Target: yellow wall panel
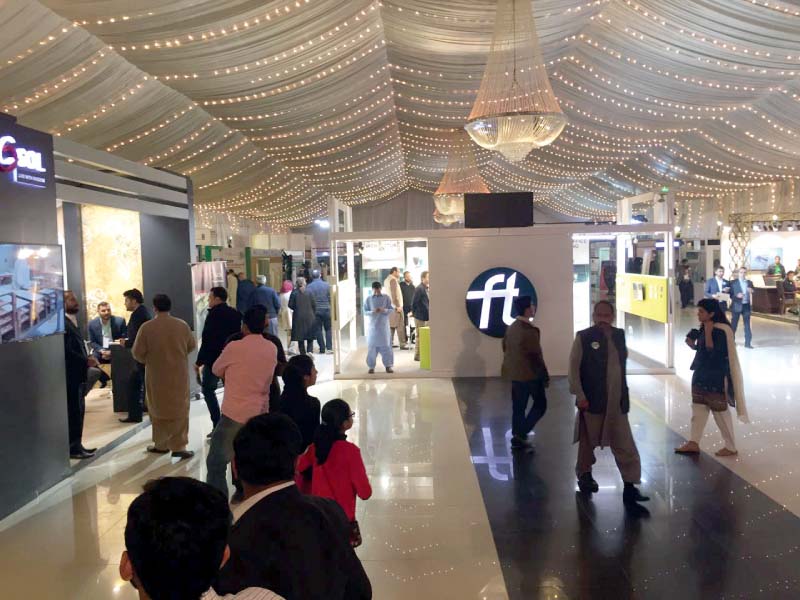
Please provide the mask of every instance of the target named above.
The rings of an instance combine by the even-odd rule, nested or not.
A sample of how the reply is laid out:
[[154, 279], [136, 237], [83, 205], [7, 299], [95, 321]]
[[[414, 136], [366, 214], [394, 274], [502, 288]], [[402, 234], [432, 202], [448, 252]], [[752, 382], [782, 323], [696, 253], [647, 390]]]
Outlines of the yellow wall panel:
[[664, 277], [634, 274], [630, 273], [616, 273], [616, 300], [618, 309], [628, 313], [664, 323], [668, 323], [668, 306], [669, 302], [668, 285], [668, 278]]

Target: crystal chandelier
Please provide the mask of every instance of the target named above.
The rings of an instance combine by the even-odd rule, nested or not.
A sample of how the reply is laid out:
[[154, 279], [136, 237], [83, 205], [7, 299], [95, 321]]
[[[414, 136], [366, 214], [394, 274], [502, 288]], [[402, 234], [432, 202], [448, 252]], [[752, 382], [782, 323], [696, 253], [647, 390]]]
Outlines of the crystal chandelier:
[[487, 149], [498, 151], [511, 162], [520, 162], [532, 149], [549, 145], [562, 133], [567, 121], [552, 90], [542, 56], [534, 23], [530, 0], [498, 0], [495, 27], [489, 57], [477, 98], [465, 127], [474, 142]]
[[489, 193], [489, 189], [482, 179], [478, 170], [472, 147], [465, 133], [459, 130], [455, 133], [451, 145], [446, 169], [439, 186], [434, 195], [435, 210], [434, 219], [437, 223], [448, 225], [458, 222], [463, 222], [464, 210], [464, 194], [469, 193]]

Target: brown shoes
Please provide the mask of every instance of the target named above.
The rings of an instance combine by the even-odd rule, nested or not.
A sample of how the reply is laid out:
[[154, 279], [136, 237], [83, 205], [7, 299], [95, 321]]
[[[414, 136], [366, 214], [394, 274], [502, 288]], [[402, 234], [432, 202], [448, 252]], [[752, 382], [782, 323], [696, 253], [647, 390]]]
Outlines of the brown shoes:
[[675, 448], [675, 453], [682, 454], [700, 454], [700, 449], [698, 444], [691, 441], [689, 441], [679, 447]]
[[738, 451], [734, 450], [730, 450], [724, 447], [721, 449], [714, 453], [718, 457], [729, 457], [738, 455]]

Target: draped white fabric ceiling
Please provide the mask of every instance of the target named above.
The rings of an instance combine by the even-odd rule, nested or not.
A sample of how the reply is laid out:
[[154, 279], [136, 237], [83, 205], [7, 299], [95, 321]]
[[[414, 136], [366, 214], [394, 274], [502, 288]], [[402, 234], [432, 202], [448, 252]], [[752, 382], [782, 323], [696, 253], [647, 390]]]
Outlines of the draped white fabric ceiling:
[[[474, 101], [487, 56], [496, 3], [485, 0], [172, 0], [10, 0], [0, 3], [0, 105], [22, 123], [193, 177], [199, 207], [286, 225], [301, 225], [324, 213], [330, 195], [352, 204], [384, 201], [410, 187], [433, 192], [444, 173], [451, 130], [462, 126]], [[517, 164], [475, 147], [482, 177], [493, 191], [534, 190], [536, 201], [565, 214], [603, 219], [614, 212], [615, 200], [668, 184], [686, 199], [710, 199], [735, 191], [755, 189], [796, 176], [800, 145], [800, 10], [797, 2], [767, 0], [535, 0], [536, 23], [554, 91], [570, 122], [559, 140]]]

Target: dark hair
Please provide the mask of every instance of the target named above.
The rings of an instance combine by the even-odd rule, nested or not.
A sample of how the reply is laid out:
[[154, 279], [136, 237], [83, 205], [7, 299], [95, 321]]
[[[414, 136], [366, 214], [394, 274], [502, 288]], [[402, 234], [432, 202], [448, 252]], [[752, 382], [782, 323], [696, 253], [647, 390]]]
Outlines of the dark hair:
[[101, 307], [105, 306], [109, 306], [110, 308], [110, 303], [106, 301], [102, 301], [97, 304], [97, 308], [99, 309]]
[[293, 480], [294, 476], [296, 459], [303, 450], [302, 436], [297, 426], [290, 417], [279, 413], [268, 413], [251, 418], [238, 433], [233, 441], [234, 453], [234, 461], [238, 476], [243, 482], [253, 485], [269, 485], [277, 482]]
[[395, 266], [390, 269], [390, 274], [392, 274], [398, 272], [399, 272], [399, 268]]
[[226, 288], [222, 287], [214, 287], [210, 289], [210, 293], [217, 298], [224, 302], [228, 301], [228, 292]]
[[135, 288], [123, 292], [123, 297], [129, 298], [135, 301], [140, 304], [144, 304], [145, 301], [142, 292]]
[[382, 284], [380, 282], [376, 281], [372, 283], [372, 289], [380, 289], [382, 288]]
[[139, 583], [152, 600], [196, 600], [209, 589], [219, 570], [226, 546], [232, 519], [226, 496], [210, 485], [189, 477], [166, 477], [146, 483], [142, 494], [133, 501], [128, 510], [125, 532], [125, 546]]
[[421, 278], [427, 278], [429, 275], [429, 271], [423, 271], [421, 274]]
[[315, 435], [314, 439], [315, 451], [318, 464], [321, 465], [325, 463], [333, 446], [336, 441], [346, 439], [341, 431], [342, 425], [351, 418], [352, 413], [349, 405], [343, 399], [333, 399], [324, 405], [321, 412], [321, 423]]
[[266, 325], [266, 319], [267, 309], [259, 305], [256, 306], [252, 307], [245, 312], [243, 318], [243, 323], [252, 334], [264, 332], [263, 331]]
[[720, 304], [717, 300], [709, 298], [705, 298], [697, 301], [697, 306], [704, 309], [704, 310], [712, 315], [712, 319], [714, 323], [722, 323], [730, 326], [730, 324], [725, 313], [722, 309]]
[[157, 311], [162, 312], [169, 312], [172, 306], [172, 302], [170, 298], [165, 294], [156, 294], [153, 298], [153, 305]]
[[597, 307], [601, 305], [605, 305], [609, 307], [612, 313], [614, 313], [615, 309], [614, 304], [607, 300], [600, 300], [595, 303], [595, 304], [593, 308], [593, 313], [597, 308]]
[[285, 387], [284, 391], [290, 390], [295, 391], [295, 390], [304, 391], [304, 377], [310, 376], [314, 367], [314, 362], [312, 357], [308, 355], [296, 355], [289, 359], [282, 375]]
[[531, 296], [519, 296], [513, 300], [514, 307], [519, 316], [523, 316], [526, 310], [532, 306], [533, 306]]

